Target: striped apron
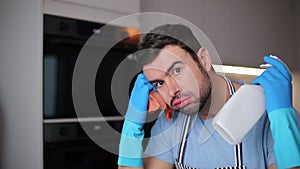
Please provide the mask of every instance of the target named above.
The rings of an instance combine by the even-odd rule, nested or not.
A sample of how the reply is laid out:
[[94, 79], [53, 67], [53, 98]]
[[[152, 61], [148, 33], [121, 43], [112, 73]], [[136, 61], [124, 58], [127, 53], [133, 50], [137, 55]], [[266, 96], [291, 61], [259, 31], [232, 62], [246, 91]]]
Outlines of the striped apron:
[[[183, 164], [184, 155], [186, 142], [187, 142], [188, 133], [190, 128], [191, 122], [191, 116], [185, 116], [182, 133], [181, 136], [181, 140], [180, 144], [179, 149], [178, 159], [175, 160], [175, 165], [176, 169], [197, 169], [199, 168], [190, 167]], [[247, 168], [243, 165], [242, 156], [242, 143], [240, 143], [234, 146], [235, 162], [235, 166], [227, 167], [218, 167], [214, 169], [245, 169]], [[229, 87], [230, 95], [231, 96], [235, 93], [234, 87], [230, 80], [225, 77], [224, 77]]]

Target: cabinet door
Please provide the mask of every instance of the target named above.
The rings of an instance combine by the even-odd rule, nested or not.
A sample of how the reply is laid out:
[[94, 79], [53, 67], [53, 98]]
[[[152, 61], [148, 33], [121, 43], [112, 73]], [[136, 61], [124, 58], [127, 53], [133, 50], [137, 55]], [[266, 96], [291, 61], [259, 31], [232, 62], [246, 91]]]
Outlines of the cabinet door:
[[[114, 20], [129, 14], [136, 13], [140, 13], [140, 0], [100, 0], [102, 1], [96, 0], [87, 0], [83, 1], [79, 0], [44, 0], [44, 8], [43, 10], [45, 14], [49, 14], [67, 17], [89, 21], [101, 23], [108, 23]], [[123, 23], [118, 23], [118, 26], [135, 27], [139, 27], [138, 17], [132, 17], [129, 22], [127, 21]]]

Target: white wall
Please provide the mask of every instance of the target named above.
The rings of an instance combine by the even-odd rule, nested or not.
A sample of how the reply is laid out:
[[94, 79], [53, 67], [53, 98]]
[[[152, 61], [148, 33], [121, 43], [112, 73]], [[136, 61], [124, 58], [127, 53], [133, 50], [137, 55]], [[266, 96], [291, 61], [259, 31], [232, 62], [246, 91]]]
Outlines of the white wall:
[[297, 51], [296, 58], [296, 62], [295, 62], [297, 66], [296, 69], [294, 76], [293, 85], [294, 83], [294, 104], [299, 113], [300, 111], [300, 2], [299, 0], [295, 0], [296, 2], [295, 8], [296, 12], [296, 30], [298, 30], [296, 33], [296, 45]]
[[299, 71], [300, 69], [300, 63], [299, 65], [300, 61], [300, 1], [296, 0], [295, 0], [295, 4], [296, 18], [296, 31], [297, 29], [296, 36], [297, 39], [296, 40], [297, 56], [297, 67]]
[[[127, 15], [140, 12], [140, 0], [99, 0], [44, 0], [44, 13], [72, 18], [78, 19], [95, 22], [105, 23], [109, 23], [125, 15]], [[125, 22], [119, 21], [117, 26], [139, 27], [138, 17], [131, 17], [131, 19]], [[113, 23], [116, 24], [116, 22]]]
[[219, 54], [223, 64], [253, 66], [258, 66], [262, 61], [262, 56], [271, 53], [278, 55], [292, 67], [295, 67], [295, 56], [296, 52], [295, 47], [295, 13], [294, 0], [242, 0], [189, 0], [185, 1], [179, 0], [150, 0], [152, 1], [143, 0], [141, 3], [141, 12], [164, 12], [176, 15], [185, 18], [200, 28], [209, 38], [215, 46]]
[[25, 0], [27, 1], [13, 0], [7, 1], [1, 0], [0, 5], [0, 26], [1, 24], [0, 39], [0, 151], [0, 169], [41, 169], [43, 156], [42, 151], [42, 0]]

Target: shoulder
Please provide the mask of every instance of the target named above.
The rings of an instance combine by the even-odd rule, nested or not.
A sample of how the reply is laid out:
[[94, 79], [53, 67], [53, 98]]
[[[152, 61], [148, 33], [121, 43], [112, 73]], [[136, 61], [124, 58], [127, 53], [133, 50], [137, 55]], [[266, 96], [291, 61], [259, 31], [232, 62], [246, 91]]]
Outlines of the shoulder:
[[151, 135], [149, 139], [148, 137], [148, 144], [145, 150], [144, 154], [148, 156], [157, 158], [161, 160], [166, 161], [169, 163], [173, 163], [174, 159], [173, 152], [173, 148], [177, 146], [179, 142], [179, 137], [181, 132], [180, 132], [182, 125], [178, 124], [181, 120], [181, 114], [176, 114], [168, 121], [166, 120], [164, 111], [162, 111], [151, 130]]
[[182, 119], [181, 115], [177, 112], [173, 112], [173, 117], [168, 121], [167, 121], [165, 112], [163, 111], [162, 110], [156, 121], [151, 130], [151, 136], [154, 136], [159, 134], [167, 130], [172, 130], [170, 129], [174, 127], [173, 125]]

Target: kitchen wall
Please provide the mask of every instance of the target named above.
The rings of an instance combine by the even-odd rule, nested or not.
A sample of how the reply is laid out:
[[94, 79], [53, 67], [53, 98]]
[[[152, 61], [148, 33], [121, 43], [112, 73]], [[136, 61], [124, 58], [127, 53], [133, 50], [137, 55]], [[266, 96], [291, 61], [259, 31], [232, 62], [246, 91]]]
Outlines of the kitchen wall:
[[297, 52], [297, 62], [295, 63], [299, 63], [297, 65], [297, 69], [300, 70], [300, 63], [299, 65], [300, 61], [300, 1], [294, 0], [296, 1], [295, 3], [296, 19], [296, 30], [297, 30], [296, 34], [297, 42], [296, 40], [297, 44], [296, 42], [297, 46], [296, 44]]
[[296, 60], [295, 56], [296, 52], [295, 47], [295, 0], [246, 0], [242, 1], [238, 0], [190, 0], [186, 1], [178, 0], [153, 0], [151, 1], [141, 1], [141, 11], [153, 11], [170, 13], [186, 19], [196, 25], [205, 33], [215, 46], [224, 64], [229, 64], [251, 66], [258, 66], [262, 61], [261, 57], [266, 54], [273, 53], [278, 55], [293, 67]]
[[211, 40], [217, 51], [223, 64], [256, 67], [263, 62], [262, 55], [273, 54], [278, 55], [290, 68], [294, 75], [294, 89], [295, 105], [300, 111], [300, 99], [299, 95], [300, 81], [299, 73], [300, 65], [295, 63], [300, 63], [300, 32], [296, 35], [296, 30], [300, 30], [300, 3], [296, 0], [246, 0], [242, 1], [238, 0], [189, 0], [185, 1], [179, 0], [166, 0], [162, 1], [158, 0], [146, 1], [141, 1], [141, 12], [163, 12], [173, 14], [188, 20], [200, 28], [208, 37]]
[[42, 102], [42, 41], [42, 0], [29, 0], [23, 1], [11, 0], [0, 3], [0, 26], [1, 24], [0, 39], [0, 151], [0, 169], [42, 169], [42, 154]]
[[296, 70], [294, 74], [294, 93], [294, 104], [299, 112], [300, 110], [300, 1], [296, 0], [295, 0], [296, 6], [295, 4], [296, 18], [296, 31], [297, 29], [296, 36], [296, 49], [297, 51], [296, 60], [295, 64], [297, 65]]

